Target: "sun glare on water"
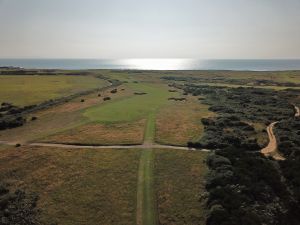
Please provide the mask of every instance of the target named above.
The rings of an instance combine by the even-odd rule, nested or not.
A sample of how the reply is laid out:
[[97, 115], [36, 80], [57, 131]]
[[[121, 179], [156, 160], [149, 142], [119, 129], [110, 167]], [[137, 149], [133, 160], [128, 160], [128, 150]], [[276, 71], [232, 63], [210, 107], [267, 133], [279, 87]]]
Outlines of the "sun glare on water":
[[130, 69], [147, 70], [183, 70], [187, 67], [191, 60], [187, 59], [126, 59], [121, 61], [122, 64], [126, 64]]

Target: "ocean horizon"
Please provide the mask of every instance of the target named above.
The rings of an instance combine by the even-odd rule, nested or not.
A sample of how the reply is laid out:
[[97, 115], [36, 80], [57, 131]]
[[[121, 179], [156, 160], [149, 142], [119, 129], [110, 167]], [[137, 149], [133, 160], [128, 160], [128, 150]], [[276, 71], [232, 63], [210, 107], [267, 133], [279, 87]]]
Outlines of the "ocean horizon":
[[277, 71], [296, 70], [300, 70], [300, 59], [212, 59], [208, 60], [198, 59], [181, 59], [175, 58], [153, 59], [142, 58], [140, 59], [0, 59], [0, 67], [21, 67], [27, 69], [70, 69], [74, 70], [87, 69], [105, 69], [128, 70], [232, 70], [241, 71], [239, 70], [248, 71]]

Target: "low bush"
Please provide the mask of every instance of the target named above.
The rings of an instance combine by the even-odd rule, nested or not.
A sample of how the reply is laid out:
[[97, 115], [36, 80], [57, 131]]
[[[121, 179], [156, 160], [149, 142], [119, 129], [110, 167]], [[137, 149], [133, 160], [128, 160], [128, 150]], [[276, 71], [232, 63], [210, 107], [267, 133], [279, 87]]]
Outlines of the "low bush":
[[109, 97], [104, 97], [103, 100], [106, 101], [111, 100], [111, 98]]
[[5, 116], [7, 117], [2, 117], [0, 120], [0, 130], [9, 129], [21, 126], [26, 122], [26, 119], [21, 116], [16, 117], [14, 116]]
[[117, 93], [117, 89], [113, 89], [112, 91], [111, 89], [111, 93], [114, 93], [112, 94]]

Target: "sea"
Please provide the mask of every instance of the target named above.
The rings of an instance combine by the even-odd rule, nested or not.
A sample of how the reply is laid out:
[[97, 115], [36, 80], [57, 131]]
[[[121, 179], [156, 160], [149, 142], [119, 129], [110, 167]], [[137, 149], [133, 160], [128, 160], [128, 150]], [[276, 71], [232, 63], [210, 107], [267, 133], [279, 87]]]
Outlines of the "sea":
[[5, 67], [9, 66], [14, 67], [20, 67], [28, 69], [71, 69], [75, 70], [84, 69], [106, 69], [129, 70], [226, 70], [249, 71], [277, 71], [296, 70], [300, 70], [300, 59], [225, 59], [212, 59], [208, 60], [198, 59], [189, 59], [167, 58], [160, 59], [156, 58], [140, 58], [138, 59], [0, 59], [0, 67]]

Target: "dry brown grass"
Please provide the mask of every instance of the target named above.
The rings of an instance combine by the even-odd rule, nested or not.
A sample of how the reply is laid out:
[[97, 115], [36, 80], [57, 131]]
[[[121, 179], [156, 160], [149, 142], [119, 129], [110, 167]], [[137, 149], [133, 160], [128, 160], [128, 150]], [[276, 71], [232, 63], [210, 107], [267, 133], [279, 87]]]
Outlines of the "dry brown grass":
[[184, 224], [193, 225], [205, 225], [205, 207], [204, 202], [200, 202], [201, 195], [205, 192], [204, 182], [206, 174], [208, 170], [204, 161], [207, 157], [207, 153], [192, 151], [162, 150], [155, 150], [155, 161], [154, 170], [155, 188], [157, 197], [159, 224], [164, 225], [180, 225]]
[[266, 131], [267, 126], [265, 124], [261, 123], [253, 123], [247, 122], [252, 126], [253, 126], [256, 132], [257, 132], [257, 136], [256, 134], [255, 137], [257, 140], [258, 144], [262, 147], [267, 145], [269, 141], [268, 135]]
[[140, 144], [143, 142], [146, 119], [137, 121], [121, 123], [105, 124], [89, 124], [77, 127], [55, 135], [42, 139], [42, 142], [56, 143], [77, 144], [100, 145], [115, 145], [136, 144]]
[[86, 119], [82, 116], [81, 116], [80, 112], [75, 112], [73, 113], [54, 113], [41, 116], [38, 116], [38, 119], [34, 121], [29, 121], [23, 126], [12, 129], [4, 130], [0, 131], [0, 140], [11, 141], [22, 142], [20, 143], [31, 141], [42, 138], [51, 134], [61, 131], [65, 129], [69, 129], [82, 123], [86, 122]]
[[128, 225], [134, 224], [135, 218], [137, 173], [139, 158], [139, 150], [103, 150], [71, 149], [63, 149], [39, 147], [21, 147], [19, 148], [9, 147], [7, 148], [0, 148], [0, 180], [8, 183], [13, 188], [21, 188], [31, 193], [35, 193], [39, 195], [38, 207], [41, 211], [41, 218], [45, 225], [51, 224], [78, 225], [94, 224], [117, 225], [121, 224]]
[[213, 112], [208, 111], [208, 106], [200, 103], [196, 98], [192, 97], [188, 97], [188, 100], [185, 102], [175, 102], [167, 107], [161, 110], [157, 116], [156, 121], [156, 141], [160, 143], [166, 144], [179, 145], [186, 145], [188, 141], [199, 139], [202, 135], [204, 131], [204, 128], [201, 122], [201, 118], [205, 117], [214, 116]]
[[[127, 88], [123, 85], [122, 85], [117, 88], [118, 92], [114, 94], [113, 95], [110, 91], [116, 88], [109, 88], [106, 90], [99, 92], [97, 92], [83, 96], [76, 98], [71, 101], [59, 106], [55, 107], [39, 112], [38, 116], [39, 115], [42, 115], [52, 113], [76, 112], [76, 111], [85, 109], [98, 104], [104, 103], [103, 98], [108, 96], [112, 99], [120, 98], [128, 96], [132, 94], [132, 91]], [[81, 102], [82, 99], [84, 99], [84, 102]], [[98, 96], [99, 93], [102, 96]]]

